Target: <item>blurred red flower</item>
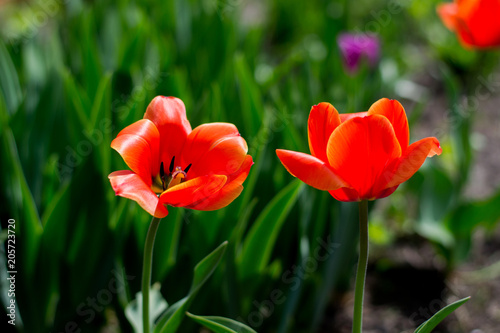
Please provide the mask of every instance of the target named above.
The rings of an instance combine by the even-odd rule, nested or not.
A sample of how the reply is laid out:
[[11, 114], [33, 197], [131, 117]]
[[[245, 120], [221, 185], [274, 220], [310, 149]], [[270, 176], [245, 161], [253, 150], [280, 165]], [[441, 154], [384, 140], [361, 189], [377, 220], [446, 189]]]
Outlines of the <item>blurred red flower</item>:
[[165, 217], [168, 213], [166, 205], [201, 210], [215, 210], [225, 207], [235, 199], [242, 191], [242, 184], [247, 177], [253, 162], [251, 155], [247, 155], [248, 147], [235, 126], [228, 123], [210, 123], [201, 125], [192, 130], [187, 118], [184, 104], [179, 98], [158, 96], [151, 101], [142, 120], [136, 122], [123, 129], [111, 143], [111, 147], [119, 153], [131, 170], [124, 170], [111, 173], [109, 177], [113, 189], [117, 195], [134, 200], [151, 215], [160, 218]]
[[373, 104], [367, 112], [340, 115], [330, 103], [321, 103], [312, 107], [308, 122], [308, 136], [311, 155], [303, 153], [278, 149], [277, 154], [281, 162], [289, 172], [309, 185], [321, 190], [327, 190], [336, 200], [345, 201], [372, 200], [385, 197], [393, 193], [399, 185], [410, 178], [421, 166], [426, 158], [442, 152], [438, 139], [432, 137], [426, 138], [409, 145], [409, 130], [407, 118], [403, 106], [397, 101], [384, 98]]
[[467, 47], [472, 48], [488, 48], [500, 46], [500, 0], [456, 0], [452, 3], [442, 4], [437, 7], [437, 11], [446, 27], [457, 33], [462, 44]]

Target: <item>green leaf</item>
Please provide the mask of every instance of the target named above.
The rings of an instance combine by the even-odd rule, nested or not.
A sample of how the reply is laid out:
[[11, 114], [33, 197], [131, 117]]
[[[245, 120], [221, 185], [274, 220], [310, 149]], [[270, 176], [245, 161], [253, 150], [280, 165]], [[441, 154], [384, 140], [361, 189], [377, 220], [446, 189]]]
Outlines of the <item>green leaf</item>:
[[111, 110], [111, 103], [110, 99], [111, 91], [111, 81], [112, 75], [108, 71], [101, 79], [97, 88], [92, 107], [90, 115], [89, 130], [96, 127], [98, 118], [99, 119], [105, 116], [106, 111]]
[[[43, 231], [35, 202], [25, 177], [20, 161], [14, 136], [10, 128], [5, 126], [0, 133], [0, 158], [2, 169], [0, 176], [6, 202], [2, 203], [9, 211], [9, 218], [15, 219], [16, 245], [16, 269], [22, 269], [22, 274], [18, 275], [16, 297], [20, 302], [25, 301], [23, 309], [23, 322], [25, 330], [31, 332], [37, 332], [37, 328], [44, 327], [44, 314], [49, 311], [46, 303], [34, 295], [39, 285], [32, 282], [40, 280], [36, 278], [36, 266], [41, 236]], [[49, 289], [48, 285], [44, 285], [45, 289]]]
[[417, 328], [414, 333], [430, 333], [441, 321], [458, 308], [470, 299], [470, 295], [469, 297], [464, 298], [448, 305], [443, 308], [433, 315], [432, 317]]
[[12, 115], [16, 111], [20, 104], [22, 100], [22, 93], [19, 81], [18, 75], [9, 53], [1, 40], [0, 41], [0, 92], [3, 92], [6, 106], [9, 114]]
[[194, 320], [196, 322], [216, 333], [256, 333], [256, 331], [249, 327], [237, 321], [228, 318], [215, 316], [197, 316], [187, 312], [187, 316]]
[[259, 216], [251, 228], [245, 240], [241, 254], [239, 258], [239, 266], [240, 278], [244, 279], [263, 271], [266, 267], [270, 258], [278, 235], [283, 224], [291, 209], [295, 203], [300, 190], [303, 184], [300, 180], [295, 180], [277, 194], [265, 208]]
[[100, 78], [102, 75], [102, 66], [100, 62], [100, 59], [96, 45], [98, 45], [97, 36], [96, 18], [94, 12], [87, 10], [82, 13], [81, 22], [81, 44], [82, 64], [85, 69], [83, 72], [83, 79], [84, 85], [90, 99], [97, 97], [97, 88], [99, 84]]
[[160, 224], [156, 237], [153, 257], [154, 257], [156, 263], [153, 268], [153, 281], [163, 281], [168, 272], [174, 267], [177, 259], [177, 254], [182, 226], [184, 222], [184, 210], [180, 208], [170, 210], [168, 218]]
[[237, 221], [233, 228], [229, 240], [228, 251], [225, 261], [225, 277], [226, 281], [224, 284], [227, 295], [228, 308], [230, 311], [227, 315], [235, 318], [239, 312], [238, 280], [237, 273], [236, 257], [241, 244], [242, 237], [246, 229], [252, 213], [259, 199], [254, 198], [245, 208], [242, 212], [238, 214]]
[[[142, 315], [142, 292], [138, 292], [135, 299], [126, 306], [125, 310], [125, 314], [127, 318], [136, 332], [141, 333], [143, 332]], [[166, 302], [161, 294], [160, 289], [160, 284], [155, 283], [150, 290], [149, 308], [150, 310], [149, 314], [150, 320], [150, 327], [152, 327], [154, 321], [168, 306], [167, 302]]]
[[97, 88], [95, 99], [94, 99], [90, 115], [89, 126], [86, 130], [85, 135], [85, 140], [97, 148], [99, 152], [95, 161], [97, 169], [101, 171], [105, 182], [107, 182], [107, 176], [111, 171], [111, 151], [109, 147], [111, 140], [112, 125], [111, 104], [111, 81], [112, 75], [108, 71], [101, 79]]
[[274, 87], [269, 91], [273, 102], [273, 107], [268, 107], [265, 109], [266, 115], [270, 115], [270, 122], [275, 130], [277, 132], [281, 130], [284, 141], [284, 145], [287, 149], [295, 151], [307, 151], [309, 148], [307, 142], [301, 134], [294, 125], [293, 121], [298, 115], [292, 113], [286, 101], [283, 100], [282, 93], [279, 87]]
[[441, 244], [448, 248], [454, 245], [454, 239], [452, 233], [443, 222], [446, 213], [446, 209], [451, 206], [451, 197], [450, 193], [453, 193], [454, 189], [452, 182], [446, 172], [430, 164], [423, 168], [422, 172], [424, 176], [420, 198], [419, 218], [415, 227], [416, 231], [421, 235], [425, 237]]
[[42, 217], [43, 233], [41, 237], [36, 265], [36, 278], [39, 285], [43, 285], [45, 288], [36, 288], [31, 296], [37, 299], [40, 310], [43, 309], [42, 313], [44, 318], [55, 318], [57, 302], [51, 301], [61, 293], [60, 286], [60, 274], [62, 258], [65, 252], [68, 224], [68, 217], [71, 211], [70, 182], [66, 182], [52, 199], [45, 211]]
[[165, 314], [160, 319], [154, 330], [155, 333], [174, 333], [180, 325], [185, 313], [194, 297], [203, 285], [212, 274], [222, 258], [225, 252], [228, 242], [225, 241], [216, 249], [197, 264], [194, 269], [194, 275], [192, 284], [188, 295], [168, 308]]
[[450, 115], [454, 125], [450, 127], [451, 141], [456, 161], [455, 162], [458, 167], [458, 172], [454, 180], [456, 188], [454, 193], [460, 193], [468, 178], [472, 159], [472, 149], [470, 140], [471, 126], [473, 122], [473, 117], [477, 110], [474, 109], [469, 106], [464, 110], [462, 110], [461, 101], [463, 94], [468, 95], [467, 90], [459, 78], [454, 72], [442, 67], [441, 69], [448, 97], [450, 108]]
[[3, 133], [8, 126], [9, 119], [10, 117], [8, 113], [6, 104], [4, 96], [4, 95], [0, 90], [0, 133]]
[[[88, 114], [86, 110], [90, 110], [90, 102], [87, 95], [80, 88], [75, 81], [69, 69], [63, 69], [61, 74], [63, 78], [64, 83], [65, 93], [68, 99], [73, 107], [78, 119], [78, 127], [75, 123], [73, 126], [80, 129], [85, 127], [85, 129], [90, 127]], [[69, 112], [70, 116], [72, 116], [73, 112]]]
[[499, 220], [500, 212], [500, 190], [497, 193], [485, 200], [466, 202], [459, 205], [450, 215], [446, 220], [446, 224], [455, 234], [462, 235], [470, 235], [473, 229], [478, 225], [483, 224], [489, 228], [493, 228]]
[[[355, 221], [358, 217], [358, 205], [354, 202], [337, 202], [331, 203], [331, 198], [327, 192], [323, 193], [326, 198], [325, 204], [328, 209], [322, 212], [323, 215], [318, 215], [315, 219], [327, 219], [329, 215], [328, 210], [330, 210], [331, 227], [326, 229], [329, 233], [326, 238], [326, 242], [330, 253], [325, 262], [325, 267], [322, 271], [319, 285], [317, 285], [315, 294], [311, 296], [313, 305], [311, 313], [312, 317], [310, 331], [317, 331], [332, 291], [349, 282], [352, 275], [352, 267], [356, 263], [357, 251], [357, 245], [359, 237], [359, 226], [355, 223], [344, 223], [348, 221]], [[321, 208], [317, 210], [321, 212]]]
[[191, 295], [197, 292], [206, 281], [211, 275], [219, 263], [223, 256], [229, 242], [225, 241], [216, 249], [197, 264], [194, 269], [194, 276], [190, 291], [188, 295]]
[[99, 284], [106, 280], [114, 266], [113, 261], [115, 257], [113, 253], [114, 241], [112, 231], [108, 228], [110, 209], [105, 197], [109, 184], [102, 181], [102, 174], [94, 168], [96, 154], [91, 154], [75, 171], [71, 179], [70, 189], [70, 216], [66, 221], [66, 235], [63, 240], [65, 249], [63, 261], [66, 268], [60, 272], [62, 281], [68, 279], [78, 284], [79, 288], [71, 288], [64, 284], [60, 284], [61, 292], [66, 293], [65, 302], [69, 299], [76, 304], [99, 288]]
[[250, 148], [249, 153], [253, 158], [256, 164], [253, 166], [245, 183], [245, 189], [242, 194], [242, 198], [240, 202], [239, 211], [239, 215], [242, 215], [244, 211], [247, 207], [252, 199], [256, 185], [258, 177], [261, 173], [262, 168], [266, 161], [266, 159], [262, 157], [265, 156], [267, 148], [268, 140], [264, 140], [268, 134], [268, 129], [270, 125], [270, 116], [266, 115], [259, 131], [253, 140], [248, 143]]
[[21, 246], [22, 256], [19, 261], [22, 260], [23, 270], [29, 277], [33, 272], [37, 255], [38, 246], [42, 232], [42, 226], [32, 194], [26, 180], [20, 160], [14, 136], [10, 128], [5, 128], [0, 138], [2, 147], [0, 155], [2, 160], [4, 182], [7, 186], [10, 202], [10, 207], [12, 207], [12, 218], [16, 218], [16, 237], [22, 239]]
[[235, 63], [235, 67], [236, 77], [239, 84], [240, 91], [241, 105], [242, 108], [241, 113], [245, 119], [244, 123], [247, 127], [246, 130], [248, 134], [256, 133], [258, 125], [263, 117], [263, 110], [261, 94], [259, 89], [254, 79], [245, 57], [243, 54], [237, 54], [234, 59]]
[[131, 35], [127, 38], [123, 39], [120, 45], [120, 51], [119, 62], [120, 68], [131, 70], [131, 65], [137, 62], [133, 60], [136, 60], [140, 58], [140, 52], [143, 47], [143, 39], [144, 31], [143, 26], [139, 25], [137, 28], [132, 31]]

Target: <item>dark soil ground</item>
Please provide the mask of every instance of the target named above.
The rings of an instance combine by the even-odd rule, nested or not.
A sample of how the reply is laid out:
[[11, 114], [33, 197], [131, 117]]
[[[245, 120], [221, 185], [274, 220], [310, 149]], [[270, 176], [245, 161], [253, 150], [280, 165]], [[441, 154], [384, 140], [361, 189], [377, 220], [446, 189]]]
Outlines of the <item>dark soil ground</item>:
[[[464, 297], [471, 296], [471, 300], [459, 309], [435, 329], [434, 333], [496, 333], [500, 331], [500, 231], [487, 238], [484, 231], [478, 231], [474, 236], [474, 245], [469, 260], [452, 273], [445, 277], [442, 261], [436, 258], [435, 252], [431, 245], [422, 239], [410, 241], [404, 240], [382, 253], [386, 259], [375, 260], [370, 263], [367, 275], [363, 327], [364, 333], [392, 333], [396, 332], [411, 333], [425, 320], [445, 305]], [[320, 332], [330, 332], [347, 333], [351, 332], [351, 326], [353, 302], [353, 293], [347, 293], [332, 301], [327, 313], [327, 318]], [[385, 270], [380, 268], [386, 260], [391, 262], [391, 266]]]

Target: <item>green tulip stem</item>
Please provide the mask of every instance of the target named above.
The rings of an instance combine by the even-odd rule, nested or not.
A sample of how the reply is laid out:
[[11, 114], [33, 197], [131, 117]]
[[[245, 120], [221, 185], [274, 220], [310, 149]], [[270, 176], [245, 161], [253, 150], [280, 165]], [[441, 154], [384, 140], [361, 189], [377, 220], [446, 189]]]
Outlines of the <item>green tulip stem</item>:
[[360, 226], [359, 257], [356, 275], [355, 288], [355, 294], [352, 333], [362, 333], [362, 320], [363, 308], [364, 290], [369, 251], [368, 228], [368, 200], [364, 200], [359, 203], [359, 220]]
[[143, 329], [144, 333], [150, 333], [149, 316], [149, 294], [151, 282], [151, 275], [152, 261], [154, 242], [161, 218], [152, 217], [153, 218], [150, 224], [145, 243], [144, 252], [143, 262], [142, 281], [142, 307]]

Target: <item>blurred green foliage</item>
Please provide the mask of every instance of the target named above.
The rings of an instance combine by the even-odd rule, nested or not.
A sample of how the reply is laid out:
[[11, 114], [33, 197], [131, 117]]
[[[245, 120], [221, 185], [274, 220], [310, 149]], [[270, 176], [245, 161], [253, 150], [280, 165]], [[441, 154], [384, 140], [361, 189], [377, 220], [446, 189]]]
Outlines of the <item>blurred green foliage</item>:
[[[86, 333], [107, 327], [124, 333], [133, 331], [123, 312], [139, 290], [144, 241], [150, 218], [134, 201], [115, 197], [106, 175], [127, 166], [108, 145], [121, 129], [142, 117], [150, 100], [158, 94], [182, 98], [193, 127], [205, 122], [226, 121], [237, 125], [255, 162], [242, 194], [231, 206], [211, 213], [170, 208], [158, 231], [153, 260], [153, 282], [161, 282], [161, 293], [170, 305], [183, 298], [189, 291], [194, 265], [225, 240], [230, 241], [219, 268], [198, 294], [189, 311], [204, 316], [223, 316], [239, 320], [260, 332], [313, 332], [320, 324], [331, 293], [349, 288], [356, 256], [357, 228], [356, 203], [339, 204], [327, 194], [294, 181], [275, 157], [276, 147], [308, 152], [306, 121], [311, 106], [323, 101], [331, 101], [340, 112], [364, 111], [381, 96], [401, 99], [414, 126], [432, 92], [407, 81], [427, 68], [442, 81], [452, 105], [473, 90], [464, 83], [482, 73], [488, 73], [496, 63], [493, 57], [462, 49], [453, 35], [444, 28], [434, 12], [437, 1], [292, 1], [201, 0], [197, 1], [40, 1], [0, 4], [0, 109], [2, 229], [9, 217], [16, 220], [18, 278], [16, 296], [25, 332], [63, 332], [77, 327]], [[473, 157], [469, 142], [470, 129], [462, 118], [457, 126], [446, 126], [442, 143], [445, 154], [430, 161], [376, 211], [371, 231], [376, 242], [389, 247], [398, 235], [418, 233], [434, 243], [451, 267], [466, 257], [473, 229], [481, 224], [493, 229], [498, 221], [499, 193], [480, 202], [469, 202], [461, 195]], [[345, 74], [335, 38], [340, 31], [376, 32], [382, 40], [382, 58], [376, 71], [363, 70], [354, 77]], [[184, 319], [181, 332], [193, 331], [197, 324], [211, 318], [191, 316], [195, 321]], [[110, 289], [112, 282], [124, 287]], [[103, 296], [114, 289], [109, 300]]]

